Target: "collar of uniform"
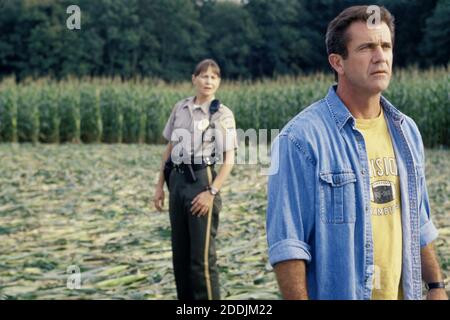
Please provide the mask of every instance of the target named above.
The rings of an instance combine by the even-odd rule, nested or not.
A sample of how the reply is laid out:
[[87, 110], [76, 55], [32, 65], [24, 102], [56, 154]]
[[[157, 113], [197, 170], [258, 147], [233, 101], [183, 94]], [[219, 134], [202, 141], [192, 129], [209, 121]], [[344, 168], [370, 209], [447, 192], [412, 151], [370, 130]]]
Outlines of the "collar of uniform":
[[205, 115], [209, 113], [209, 106], [211, 101], [215, 99], [214, 97], [207, 103], [205, 103], [199, 106], [194, 104], [195, 96], [194, 96], [187, 99], [187, 104], [183, 106], [189, 108], [192, 110], [201, 109]]
[[189, 97], [184, 100], [184, 103], [183, 108], [188, 108], [192, 109], [194, 104], [194, 101], [195, 97]]

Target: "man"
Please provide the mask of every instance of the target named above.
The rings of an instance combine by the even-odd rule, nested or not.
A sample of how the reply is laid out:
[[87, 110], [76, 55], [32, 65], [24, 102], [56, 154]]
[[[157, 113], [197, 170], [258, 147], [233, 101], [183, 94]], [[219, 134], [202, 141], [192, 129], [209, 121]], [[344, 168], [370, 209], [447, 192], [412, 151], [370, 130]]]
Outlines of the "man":
[[448, 299], [439, 266], [432, 245], [437, 236], [437, 231], [430, 218], [430, 210], [424, 174], [424, 149], [419, 131], [413, 120], [400, 112], [380, 94], [388, 87], [392, 70], [394, 35], [394, 19], [385, 8], [379, 8], [380, 18], [379, 23], [373, 23], [368, 6], [354, 6], [343, 11], [328, 26], [326, 42], [329, 61], [337, 77], [337, 86], [332, 86], [325, 98], [311, 105], [288, 123], [274, 142], [271, 163], [277, 170], [268, 180], [267, 232], [270, 262], [274, 267], [282, 295], [287, 299], [422, 299], [422, 279], [429, 286], [427, 299]]

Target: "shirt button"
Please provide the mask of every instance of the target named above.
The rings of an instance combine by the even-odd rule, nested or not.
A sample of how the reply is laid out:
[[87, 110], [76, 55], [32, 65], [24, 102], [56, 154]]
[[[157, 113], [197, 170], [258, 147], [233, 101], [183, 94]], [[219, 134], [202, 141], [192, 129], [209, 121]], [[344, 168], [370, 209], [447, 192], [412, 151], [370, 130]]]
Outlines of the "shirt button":
[[371, 246], [370, 244], [366, 244], [365, 246], [368, 250], [369, 248], [370, 250]]
[[366, 173], [365, 169], [362, 169], [361, 172], [362, 175], [365, 175], [365, 171]]

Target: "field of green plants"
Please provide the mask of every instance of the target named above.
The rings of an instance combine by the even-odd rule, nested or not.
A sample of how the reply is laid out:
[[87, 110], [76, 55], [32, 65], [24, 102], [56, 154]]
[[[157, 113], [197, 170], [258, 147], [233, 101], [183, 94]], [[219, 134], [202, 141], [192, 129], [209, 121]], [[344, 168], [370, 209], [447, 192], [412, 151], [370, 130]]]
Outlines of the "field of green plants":
[[[118, 79], [98, 79], [68, 80], [58, 83], [43, 79], [16, 84], [12, 79], [6, 79], [0, 85], [0, 142], [81, 142], [96, 143], [100, 142], [147, 143], [161, 142], [161, 132], [174, 103], [180, 99], [194, 93], [189, 83], [170, 85], [146, 79], [122, 82]], [[217, 97], [234, 111], [239, 129], [280, 129], [290, 118], [312, 102], [322, 98], [333, 81], [331, 73], [327, 75], [321, 74], [255, 82], [242, 82], [224, 83]], [[450, 146], [450, 77], [447, 69], [442, 68], [425, 71], [414, 69], [396, 71], [390, 87], [386, 95], [396, 106], [414, 119], [420, 128], [426, 146], [431, 147], [443, 145]]]
[[[162, 142], [161, 133], [174, 102], [193, 93], [190, 83], [169, 84], [147, 79], [139, 79], [123, 82], [118, 79], [90, 79], [55, 82], [45, 79], [27, 81], [17, 84], [10, 78], [0, 82], [0, 299], [176, 299], [176, 294], [171, 262], [169, 217], [167, 212], [156, 212], [151, 203], [163, 146], [153, 144]], [[268, 264], [265, 229], [266, 187], [267, 177], [262, 175], [258, 165], [236, 165], [222, 192], [224, 206], [221, 214], [217, 242], [222, 297], [226, 299], [280, 299], [274, 275]], [[441, 235], [436, 245], [447, 283], [450, 279], [450, 127], [450, 77], [446, 68], [423, 71], [411, 69], [397, 71], [386, 96], [401, 110], [413, 118], [420, 128], [427, 150], [426, 172], [433, 217]], [[253, 82], [224, 82], [217, 97], [234, 111], [238, 128], [271, 129], [280, 128], [304, 107], [324, 96], [333, 80], [332, 75], [317, 74], [308, 76]], [[81, 288], [68, 289], [69, 269], [74, 266], [81, 271]]]
[[[162, 146], [142, 144], [0, 144], [0, 299], [176, 299], [176, 294], [171, 261], [169, 216], [167, 212], [157, 213], [151, 205]], [[236, 165], [222, 192], [223, 204], [217, 238], [218, 258], [222, 298], [227, 299], [276, 299], [280, 297], [273, 272], [268, 267], [265, 228], [266, 193], [266, 176], [260, 175], [259, 166]], [[427, 150], [426, 172], [433, 220], [441, 233], [436, 245], [447, 283], [450, 279], [450, 150]], [[81, 273], [80, 289], [67, 288], [69, 266], [77, 266]]]

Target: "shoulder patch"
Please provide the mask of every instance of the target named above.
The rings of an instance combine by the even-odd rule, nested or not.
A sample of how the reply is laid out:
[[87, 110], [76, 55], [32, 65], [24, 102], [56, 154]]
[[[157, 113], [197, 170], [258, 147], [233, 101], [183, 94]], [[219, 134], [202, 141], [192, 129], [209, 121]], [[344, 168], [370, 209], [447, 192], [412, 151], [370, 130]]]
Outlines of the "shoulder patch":
[[220, 120], [220, 122], [223, 128], [226, 129], [231, 129], [235, 127], [235, 122], [233, 118], [234, 117], [227, 117], [225, 118]]

